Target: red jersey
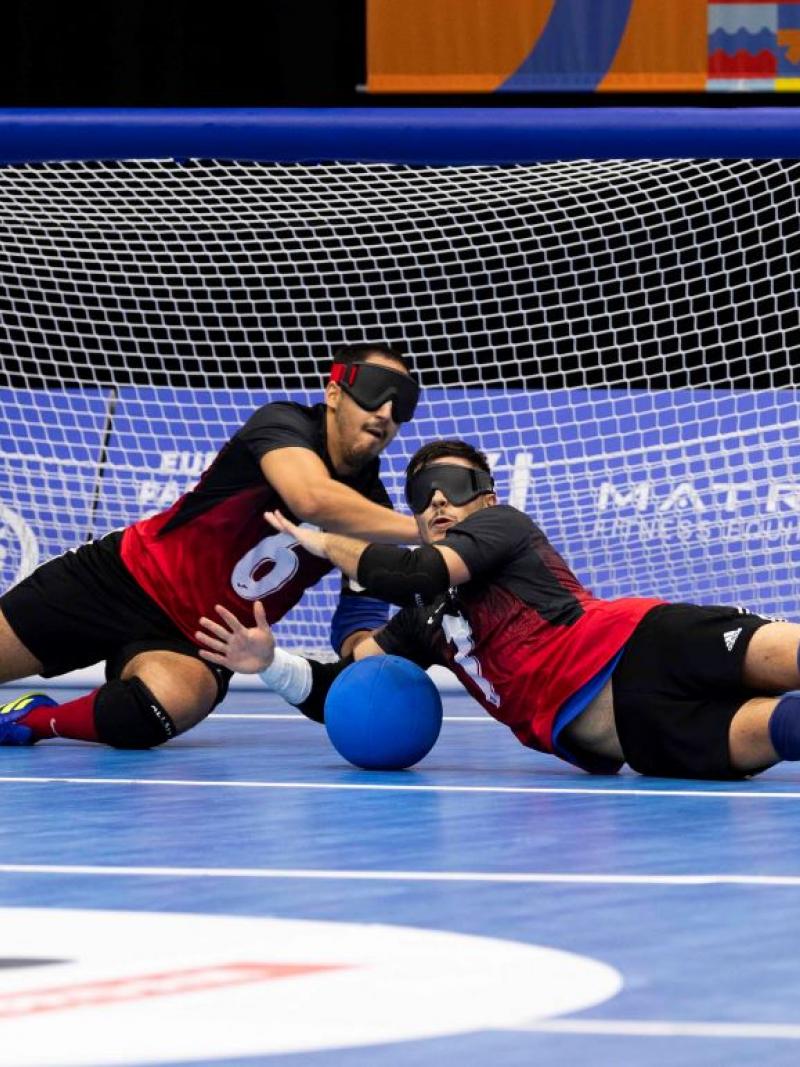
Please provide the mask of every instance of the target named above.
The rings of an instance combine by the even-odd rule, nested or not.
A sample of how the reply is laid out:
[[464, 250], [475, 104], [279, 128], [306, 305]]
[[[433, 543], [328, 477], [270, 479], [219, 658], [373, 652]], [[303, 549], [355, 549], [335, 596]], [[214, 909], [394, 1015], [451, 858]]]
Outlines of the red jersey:
[[262, 455], [279, 448], [302, 447], [314, 451], [325, 463], [332, 477], [379, 504], [392, 506], [379, 477], [379, 460], [373, 460], [353, 477], [343, 478], [334, 472], [325, 444], [325, 405], [310, 407], [278, 401], [258, 409], [239, 432], [223, 448], [195, 487], [180, 498], [167, 510], [125, 529], [120, 546], [121, 559], [136, 581], [186, 636], [193, 640], [200, 616], [215, 617], [214, 604], [223, 604], [243, 621], [252, 620], [252, 601], [262, 600], [269, 623], [279, 620], [298, 601], [306, 589], [316, 584], [332, 567], [330, 563], [305, 551], [287, 534], [271, 530], [263, 516], [264, 511], [278, 509], [294, 521], [298, 521], [264, 476], [259, 464]]
[[[492, 716], [509, 726], [523, 744], [553, 754], [553, 728], [562, 705], [608, 666], [646, 613], [663, 601], [659, 599], [633, 598], [610, 601], [597, 599], [582, 585], [539, 528], [525, 514], [505, 505], [481, 509], [450, 529], [441, 544], [456, 551], [470, 570], [471, 580], [448, 591], [429, 605], [403, 608], [375, 638], [386, 653], [404, 656], [426, 668], [435, 663], [447, 666]], [[578, 758], [587, 769], [597, 769]]]

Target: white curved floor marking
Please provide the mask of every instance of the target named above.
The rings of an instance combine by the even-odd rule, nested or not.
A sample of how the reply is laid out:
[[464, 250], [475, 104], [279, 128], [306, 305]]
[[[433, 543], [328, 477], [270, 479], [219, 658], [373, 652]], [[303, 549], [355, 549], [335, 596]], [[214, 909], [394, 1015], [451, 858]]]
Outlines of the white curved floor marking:
[[[498, 1027], [512, 1027], [590, 1007], [615, 995], [623, 985], [617, 970], [590, 958], [534, 945], [413, 928], [380, 925], [201, 915], [41, 909], [0, 909], [0, 1064], [4, 1067], [71, 1067], [211, 1059], [390, 1042]], [[30, 965], [36, 958], [66, 962]]]

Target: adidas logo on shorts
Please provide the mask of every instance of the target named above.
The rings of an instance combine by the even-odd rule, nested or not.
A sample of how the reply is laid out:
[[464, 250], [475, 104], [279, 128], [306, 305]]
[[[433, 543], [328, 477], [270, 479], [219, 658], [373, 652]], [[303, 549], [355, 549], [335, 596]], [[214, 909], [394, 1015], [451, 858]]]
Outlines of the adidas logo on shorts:
[[723, 636], [727, 650], [731, 652], [738, 638], [742, 631], [742, 627], [737, 629], [725, 632]]

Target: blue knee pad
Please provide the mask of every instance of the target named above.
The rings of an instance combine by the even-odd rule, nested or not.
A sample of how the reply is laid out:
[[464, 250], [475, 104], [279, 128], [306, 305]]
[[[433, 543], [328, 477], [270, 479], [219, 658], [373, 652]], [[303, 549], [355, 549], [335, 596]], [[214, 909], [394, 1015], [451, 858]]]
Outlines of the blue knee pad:
[[789, 691], [781, 697], [773, 712], [768, 725], [770, 739], [774, 749], [782, 760], [795, 761], [800, 760], [800, 691]]

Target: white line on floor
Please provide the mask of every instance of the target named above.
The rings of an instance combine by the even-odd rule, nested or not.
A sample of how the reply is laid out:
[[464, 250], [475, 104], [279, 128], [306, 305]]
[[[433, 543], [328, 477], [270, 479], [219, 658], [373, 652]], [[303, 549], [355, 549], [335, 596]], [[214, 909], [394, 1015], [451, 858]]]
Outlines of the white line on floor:
[[[224, 713], [214, 712], [203, 722], [212, 722], [220, 720], [289, 720], [299, 722], [305, 721], [305, 717], [300, 712], [294, 713]], [[478, 716], [446, 716], [442, 717], [444, 722], [466, 722], [471, 723], [501, 725], [489, 716], [482, 717]]]
[[781, 1039], [800, 1040], [800, 1025], [775, 1023], [682, 1022], [663, 1020], [608, 1020], [590, 1019], [580, 1020], [540, 1020], [526, 1025], [503, 1028], [516, 1031], [587, 1035], [605, 1035], [663, 1037], [699, 1037], [743, 1039]]
[[249, 780], [197, 780], [142, 778], [101, 778], [49, 775], [37, 776], [4, 776], [0, 777], [0, 784], [36, 784], [117, 785], [153, 787], [243, 789], [291, 789], [476, 794], [600, 796], [703, 799], [707, 798], [738, 799], [800, 799], [800, 791], [770, 791], [753, 789], [674, 789], [564, 787], [484, 786], [363, 782], [257, 781]]
[[690, 887], [727, 885], [764, 887], [800, 887], [800, 876], [701, 874], [668, 875], [650, 874], [579, 874], [563, 873], [414, 871], [253, 868], [149, 867], [49, 864], [0, 864], [0, 873], [32, 875], [36, 874], [147, 877], [254, 879], [283, 879], [455, 883], [605, 885]]

